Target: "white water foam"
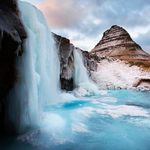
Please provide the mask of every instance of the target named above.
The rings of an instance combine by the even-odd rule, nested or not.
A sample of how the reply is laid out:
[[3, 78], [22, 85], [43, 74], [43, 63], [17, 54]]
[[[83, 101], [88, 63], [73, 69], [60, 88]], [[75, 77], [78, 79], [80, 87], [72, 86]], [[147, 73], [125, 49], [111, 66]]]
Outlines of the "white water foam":
[[76, 113], [81, 115], [85, 117], [90, 117], [96, 113], [102, 115], [106, 115], [110, 116], [115, 119], [115, 118], [124, 117], [122, 116], [138, 117], [150, 117], [149, 112], [146, 110], [140, 107], [135, 106], [121, 105], [116, 106], [114, 105], [110, 105], [102, 103], [100, 108], [86, 107], [77, 109], [76, 112]]
[[24, 132], [25, 129], [31, 127], [40, 125], [40, 115], [43, 110], [44, 106], [51, 104], [53, 102], [59, 101], [59, 70], [60, 72], [59, 65], [59, 61], [57, 52], [54, 41], [46, 21], [42, 13], [36, 8], [30, 4], [25, 2], [19, 2], [19, 6], [21, 13], [21, 17], [25, 26], [26, 30], [28, 34], [28, 37], [25, 43], [25, 49], [22, 56], [18, 57], [17, 64], [19, 75], [18, 80], [15, 87], [11, 92], [9, 97], [10, 101], [9, 112], [11, 117], [11, 121], [19, 132]]
[[82, 97], [83, 96], [100, 95], [99, 89], [98, 88], [96, 84], [90, 79], [86, 68], [84, 65], [84, 64], [81, 51], [75, 48], [74, 51], [74, 58], [75, 72], [74, 77], [75, 81], [76, 89], [74, 92], [76, 96]]

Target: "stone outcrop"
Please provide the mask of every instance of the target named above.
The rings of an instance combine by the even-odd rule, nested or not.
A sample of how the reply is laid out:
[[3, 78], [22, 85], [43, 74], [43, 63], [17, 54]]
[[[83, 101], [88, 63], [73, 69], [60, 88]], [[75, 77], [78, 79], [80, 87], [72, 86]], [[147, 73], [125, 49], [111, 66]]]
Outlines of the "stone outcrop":
[[137, 80], [133, 85], [133, 87], [146, 89], [150, 89], [150, 78], [141, 78]]
[[56, 42], [56, 45], [59, 51], [60, 65], [60, 79], [61, 89], [69, 91], [73, 90], [74, 86], [73, 78], [74, 68], [74, 58], [73, 53], [74, 47], [70, 42], [70, 40], [64, 37], [58, 36], [60, 35], [53, 34]]
[[100, 41], [90, 53], [91, 57], [97, 57], [98, 59], [99, 60], [109, 58], [114, 58], [126, 61], [133, 65], [136, 65], [145, 67], [149, 67], [150, 65], [150, 55], [143, 50], [138, 44], [134, 42], [126, 30], [119, 26], [115, 25], [108, 29], [110, 30], [105, 31], [101, 40]]
[[4, 130], [7, 123], [9, 119], [9, 116], [5, 115], [7, 114], [7, 96], [9, 92], [13, 87], [17, 78], [17, 71], [15, 66], [16, 64], [16, 58], [20, 56], [22, 54], [23, 50], [23, 42], [27, 35], [23, 25], [20, 19], [19, 14], [17, 7], [17, 1], [15, 0], [0, 0], [0, 129]]
[[82, 53], [83, 55], [85, 67], [88, 69], [90, 75], [90, 71], [94, 71], [97, 67], [97, 63], [95, 63], [95, 61], [89, 54], [89, 52], [85, 51], [84, 51], [79, 48], [75, 47], [74, 45], [70, 43], [70, 40], [66, 38], [53, 33], [54, 39], [55, 39], [57, 48], [59, 53], [60, 65], [60, 80], [61, 88], [62, 90], [71, 91], [74, 89], [74, 68], [74, 56], [73, 51], [76, 50], [81, 50]]
[[91, 71], [95, 71], [97, 68], [97, 63], [96, 58], [91, 56], [89, 52], [85, 51], [82, 51], [83, 56], [84, 60], [84, 64], [87, 69], [89, 73], [90, 76]]

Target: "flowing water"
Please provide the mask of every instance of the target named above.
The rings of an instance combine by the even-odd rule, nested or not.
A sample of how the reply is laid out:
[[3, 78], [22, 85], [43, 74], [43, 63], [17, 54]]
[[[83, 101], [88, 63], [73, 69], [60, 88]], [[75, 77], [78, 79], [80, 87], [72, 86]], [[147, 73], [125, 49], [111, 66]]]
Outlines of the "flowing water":
[[[93, 82], [89, 78], [83, 63], [82, 57], [80, 51], [74, 51], [75, 61], [75, 83], [77, 87], [85, 89], [89, 94], [85, 97], [76, 98], [66, 93], [66, 94], [61, 95], [59, 89], [59, 63], [56, 49], [55, 48], [53, 39], [50, 34], [47, 24], [41, 12], [34, 7], [27, 3], [18, 3], [21, 10], [22, 18], [29, 36], [27, 42], [26, 40], [24, 55], [17, 62], [20, 75], [18, 82], [10, 95], [10, 100], [13, 99], [13, 100], [10, 106], [10, 110], [11, 118], [19, 132], [26, 131], [25, 129], [28, 128], [28, 132], [21, 134], [17, 137], [13, 138], [7, 137], [0, 140], [0, 150], [81, 150], [150, 150], [150, 92], [130, 91], [126, 90], [104, 91], [100, 91], [101, 94], [94, 94], [97, 88]], [[63, 96], [70, 101], [64, 102]]]
[[74, 50], [74, 61], [75, 71], [74, 76], [75, 84], [77, 88], [77, 95], [84, 96], [82, 95], [86, 96], [95, 95], [99, 95], [99, 91], [97, 86], [96, 85], [90, 78], [87, 71], [86, 67], [84, 66], [83, 57], [81, 51], [76, 48]]
[[59, 70], [60, 72], [59, 65], [58, 56], [54, 41], [46, 21], [42, 13], [36, 8], [30, 4], [23, 2], [19, 2], [19, 7], [21, 11], [21, 16], [26, 29], [28, 34], [28, 38], [25, 44], [25, 49], [22, 57], [18, 57], [17, 63], [18, 69], [19, 74], [18, 81], [15, 87], [11, 92], [9, 98], [10, 100], [9, 113], [11, 117], [11, 121], [19, 132], [22, 132], [28, 128], [39, 125], [41, 120], [40, 115], [46, 105], [48, 105], [59, 100]]
[[39, 129], [32, 130], [25, 134], [20, 136], [13, 140], [7, 141], [7, 145], [4, 141], [1, 144], [0, 149], [5, 150], [32, 150], [36, 149], [43, 150], [105, 150], [150, 150], [150, 92], [145, 92], [122, 90], [117, 90], [115, 91], [102, 91], [103, 95], [99, 97], [95, 98], [80, 98], [63, 103], [58, 103], [45, 108], [45, 110], [43, 113], [43, 123]]

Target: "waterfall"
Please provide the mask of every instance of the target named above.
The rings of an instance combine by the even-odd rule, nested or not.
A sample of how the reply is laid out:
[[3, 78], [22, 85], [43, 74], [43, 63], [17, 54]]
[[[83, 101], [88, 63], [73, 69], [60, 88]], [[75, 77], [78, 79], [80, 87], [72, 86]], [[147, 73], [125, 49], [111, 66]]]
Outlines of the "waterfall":
[[76, 86], [78, 90], [77, 91], [78, 94], [76, 95], [85, 96], [98, 95], [99, 93], [98, 87], [96, 85], [89, 77], [86, 67], [84, 66], [83, 57], [81, 50], [80, 50], [76, 48], [74, 48], [74, 61], [75, 71], [74, 75], [75, 85]]
[[18, 75], [18, 80], [15, 87], [11, 92], [9, 96], [10, 104], [9, 108], [9, 112], [11, 116], [11, 121], [17, 129], [17, 131], [21, 132], [30, 127], [37, 126], [40, 122], [40, 114], [43, 110], [44, 106], [48, 105], [59, 100], [59, 72], [60, 68], [59, 61], [57, 53], [57, 49], [55, 48], [55, 44], [48, 26], [46, 21], [42, 13], [36, 8], [30, 4], [25, 2], [19, 2], [19, 6], [21, 13], [21, 17], [26, 29], [28, 34], [28, 38], [24, 44], [25, 49], [22, 56], [18, 57], [17, 64], [17, 68], [19, 76]]

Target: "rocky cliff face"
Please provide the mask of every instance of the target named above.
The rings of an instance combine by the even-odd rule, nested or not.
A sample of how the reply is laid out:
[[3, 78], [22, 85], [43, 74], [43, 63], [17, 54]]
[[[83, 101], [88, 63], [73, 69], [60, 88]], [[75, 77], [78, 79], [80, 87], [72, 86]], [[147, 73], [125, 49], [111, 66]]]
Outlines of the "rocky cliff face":
[[71, 91], [74, 89], [74, 58], [73, 51], [76, 50], [81, 50], [81, 51], [83, 55], [85, 67], [88, 69], [89, 73], [89, 75], [91, 70], [95, 70], [97, 67], [97, 63], [95, 63], [95, 61], [89, 54], [89, 53], [80, 49], [75, 47], [74, 45], [70, 43], [70, 40], [64, 37], [62, 37], [53, 33], [57, 48], [58, 48], [60, 61], [60, 80], [61, 88], [62, 90]]
[[61, 89], [69, 91], [73, 90], [74, 86], [73, 80], [74, 66], [74, 58], [73, 53], [74, 47], [70, 42], [70, 40], [64, 37], [58, 36], [60, 35], [53, 34], [56, 42], [56, 45], [59, 51], [60, 65], [60, 79]]
[[6, 98], [9, 92], [13, 87], [17, 78], [17, 71], [15, 67], [16, 59], [17, 57], [21, 56], [21, 55], [23, 51], [23, 42], [26, 37], [27, 36], [23, 25], [20, 19], [18, 10], [17, 5], [17, 1], [15, 0], [0, 0], [0, 129], [4, 130], [4, 128], [7, 123], [9, 119], [9, 116], [7, 116], [7, 102]]
[[150, 63], [150, 55], [143, 50], [138, 44], [134, 42], [126, 30], [119, 26], [115, 25], [108, 29], [110, 30], [105, 31], [101, 40], [100, 41], [91, 52], [90, 55], [94, 57], [98, 57], [99, 60], [107, 58], [116, 58], [122, 60], [127, 61], [132, 64], [135, 65], [149, 67]]
[[83, 56], [84, 60], [84, 64], [87, 69], [89, 73], [90, 76], [91, 72], [91, 71], [95, 71], [97, 68], [97, 60], [98, 58], [91, 55], [90, 54], [90, 53], [86, 51], [82, 51]]

